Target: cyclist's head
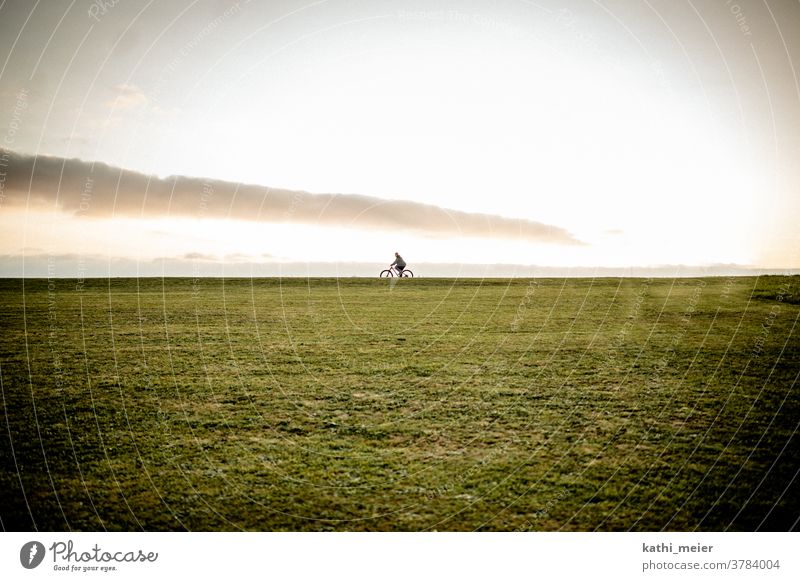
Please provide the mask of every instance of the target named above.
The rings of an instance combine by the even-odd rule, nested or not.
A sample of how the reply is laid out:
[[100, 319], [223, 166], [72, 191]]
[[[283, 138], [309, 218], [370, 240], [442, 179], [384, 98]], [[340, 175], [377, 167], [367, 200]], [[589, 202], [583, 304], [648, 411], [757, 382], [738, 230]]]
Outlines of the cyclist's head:
[[397, 252], [394, 253], [396, 254], [394, 255], [399, 256], [399, 253]]

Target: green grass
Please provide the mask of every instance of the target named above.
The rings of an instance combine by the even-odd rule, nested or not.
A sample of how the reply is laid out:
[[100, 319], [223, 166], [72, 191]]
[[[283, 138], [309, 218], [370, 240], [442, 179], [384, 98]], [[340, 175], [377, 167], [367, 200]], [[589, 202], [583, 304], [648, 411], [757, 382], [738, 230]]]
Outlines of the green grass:
[[724, 279], [369, 280], [365, 279], [141, 279], [74, 281], [0, 280], [0, 377], [2, 381], [0, 523], [7, 530], [787, 530], [800, 518], [800, 462], [798, 376], [800, 368], [800, 276]]

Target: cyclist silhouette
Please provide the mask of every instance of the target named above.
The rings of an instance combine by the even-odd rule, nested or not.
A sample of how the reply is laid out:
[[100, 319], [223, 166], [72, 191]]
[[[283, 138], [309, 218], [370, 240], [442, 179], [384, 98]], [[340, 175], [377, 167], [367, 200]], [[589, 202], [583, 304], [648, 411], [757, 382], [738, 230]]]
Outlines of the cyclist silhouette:
[[394, 262], [389, 267], [396, 267], [399, 273], [399, 276], [402, 276], [403, 271], [406, 267], [406, 263], [403, 258], [398, 254], [400, 253], [395, 252], [395, 258]]

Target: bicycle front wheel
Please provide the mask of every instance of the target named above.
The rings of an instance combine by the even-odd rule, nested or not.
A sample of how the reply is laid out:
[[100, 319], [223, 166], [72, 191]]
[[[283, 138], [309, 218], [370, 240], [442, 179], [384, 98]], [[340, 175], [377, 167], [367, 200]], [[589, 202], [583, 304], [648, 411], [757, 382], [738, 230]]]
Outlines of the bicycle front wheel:
[[392, 271], [388, 269], [386, 270], [381, 271], [380, 276], [382, 278], [386, 278], [393, 277], [394, 275]]

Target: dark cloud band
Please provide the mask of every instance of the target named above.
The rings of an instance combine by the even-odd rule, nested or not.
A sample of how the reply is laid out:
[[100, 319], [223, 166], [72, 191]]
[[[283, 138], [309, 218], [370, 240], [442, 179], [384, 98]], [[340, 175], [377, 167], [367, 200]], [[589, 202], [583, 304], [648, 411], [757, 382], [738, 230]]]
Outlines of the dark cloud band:
[[564, 229], [534, 221], [453, 210], [416, 202], [383, 199], [354, 194], [316, 194], [184, 176], [155, 177], [97, 162], [44, 156], [33, 156], [0, 150], [5, 202], [14, 205], [48, 205], [70, 213], [95, 216], [226, 218], [270, 222], [288, 222], [372, 229], [399, 229], [431, 236], [499, 237], [527, 241], [572, 245], [583, 244]]

